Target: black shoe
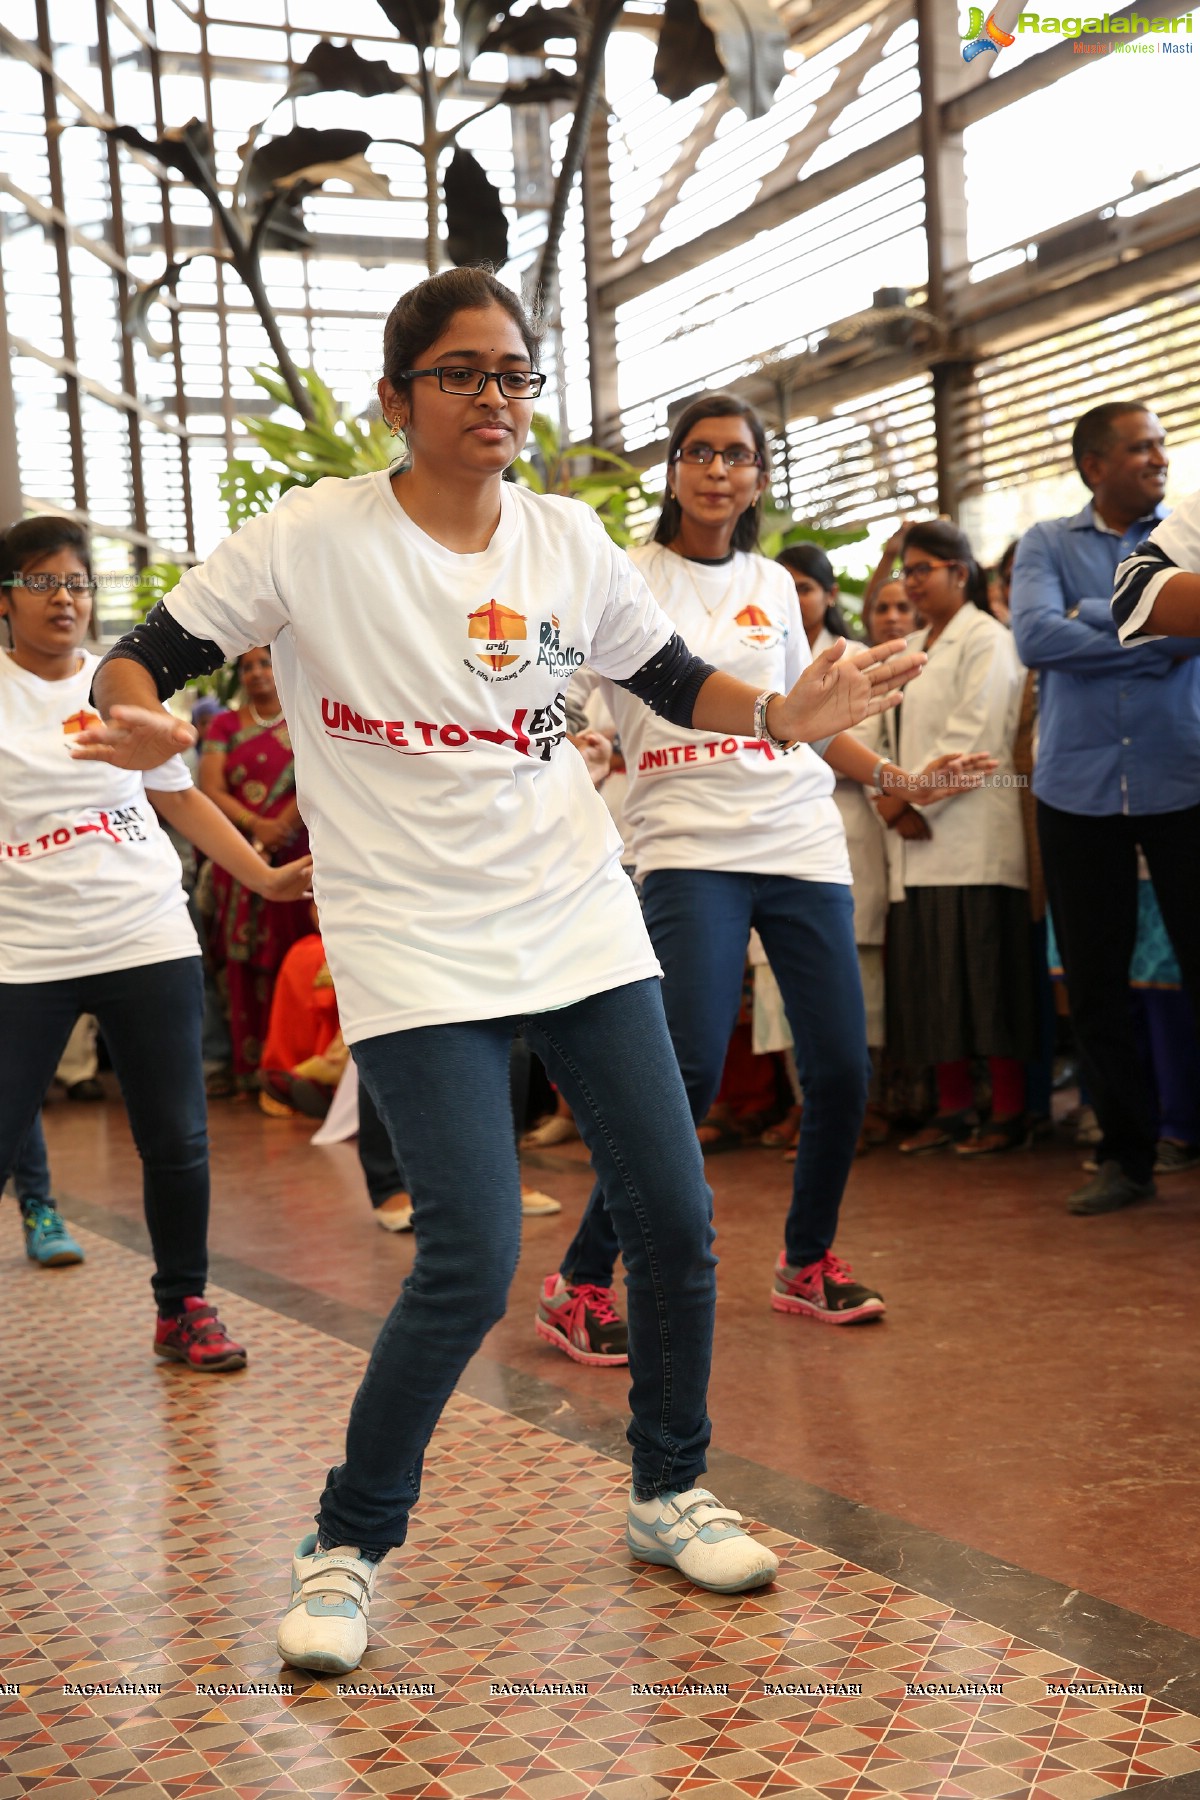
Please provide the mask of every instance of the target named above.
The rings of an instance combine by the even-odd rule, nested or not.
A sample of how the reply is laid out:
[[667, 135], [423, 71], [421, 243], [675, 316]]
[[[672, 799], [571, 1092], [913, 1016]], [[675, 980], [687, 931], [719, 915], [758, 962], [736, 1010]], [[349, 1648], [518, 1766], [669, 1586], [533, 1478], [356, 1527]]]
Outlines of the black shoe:
[[103, 1101], [106, 1097], [103, 1085], [96, 1077], [91, 1077], [67, 1086], [64, 1091], [68, 1100], [79, 1102], [94, 1102]]
[[1156, 1188], [1153, 1179], [1140, 1183], [1127, 1175], [1116, 1161], [1104, 1161], [1090, 1182], [1073, 1193], [1068, 1200], [1067, 1210], [1074, 1215], [1091, 1216], [1119, 1210], [1155, 1196]]

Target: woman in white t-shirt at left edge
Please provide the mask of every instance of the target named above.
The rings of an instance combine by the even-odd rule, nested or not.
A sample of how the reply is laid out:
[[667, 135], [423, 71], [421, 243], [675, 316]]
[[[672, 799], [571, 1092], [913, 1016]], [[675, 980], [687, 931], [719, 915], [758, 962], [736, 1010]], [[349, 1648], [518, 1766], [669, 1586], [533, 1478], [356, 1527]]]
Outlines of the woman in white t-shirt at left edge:
[[[72, 521], [50, 516], [24, 519], [0, 535], [0, 616], [6, 620], [12, 649], [0, 654], [0, 1191], [17, 1160], [78, 1015], [96, 1015], [117, 1073], [143, 1169], [144, 1211], [155, 1261], [151, 1283], [158, 1310], [154, 1352], [205, 1373], [243, 1368], [246, 1352], [229, 1338], [205, 1295], [209, 1172], [201, 1041], [202, 982], [199, 946], [187, 913], [178, 860], [157, 815], [268, 898], [295, 898], [308, 886], [310, 862], [271, 870], [213, 805], [195, 790], [178, 756], [143, 776], [96, 762], [72, 761], [68, 747], [87, 725], [99, 723], [88, 696], [99, 657], [82, 647], [90, 628], [94, 585], [86, 536]], [[50, 1268], [84, 1259], [47, 1193], [21, 1205], [29, 1260]], [[194, 734], [179, 726], [178, 748]]]

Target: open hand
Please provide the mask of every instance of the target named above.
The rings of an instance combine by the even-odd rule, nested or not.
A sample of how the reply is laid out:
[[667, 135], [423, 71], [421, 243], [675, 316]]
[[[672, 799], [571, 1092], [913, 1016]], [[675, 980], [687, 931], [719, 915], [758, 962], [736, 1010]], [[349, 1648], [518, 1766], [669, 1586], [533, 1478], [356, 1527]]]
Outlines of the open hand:
[[775, 735], [791, 740], [811, 741], [833, 736], [862, 722], [866, 718], [899, 705], [902, 687], [919, 674], [927, 659], [923, 652], [909, 650], [902, 637], [873, 648], [850, 648], [843, 638], [819, 654], [782, 702], [772, 704], [769, 726]]
[[118, 705], [112, 708], [109, 722], [85, 728], [71, 739], [69, 749], [73, 759], [101, 761], [124, 769], [141, 771], [156, 768], [195, 743], [197, 734], [191, 726], [175, 718], [166, 709]]
[[981, 787], [998, 766], [997, 759], [988, 752], [961, 754], [947, 753], [932, 760], [912, 779], [906, 795], [911, 804], [923, 806]]
[[274, 868], [264, 865], [262, 882], [258, 889], [264, 898], [277, 902], [288, 902], [312, 898], [312, 880], [313, 860], [310, 855]]

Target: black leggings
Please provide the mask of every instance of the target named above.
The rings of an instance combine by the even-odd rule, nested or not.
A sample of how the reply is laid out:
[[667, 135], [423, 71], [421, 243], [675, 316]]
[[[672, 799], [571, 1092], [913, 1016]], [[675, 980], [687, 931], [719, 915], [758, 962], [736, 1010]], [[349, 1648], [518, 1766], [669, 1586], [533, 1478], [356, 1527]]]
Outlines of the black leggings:
[[8, 1179], [25, 1137], [34, 1122], [76, 1018], [84, 1011], [97, 1016], [122, 1092], [143, 1170], [144, 1210], [155, 1261], [152, 1285], [156, 1300], [163, 1306], [203, 1293], [206, 1281], [209, 1180], [206, 1104], [201, 1053], [203, 986], [199, 955], [111, 972], [32, 984], [0, 984], [0, 1190]]

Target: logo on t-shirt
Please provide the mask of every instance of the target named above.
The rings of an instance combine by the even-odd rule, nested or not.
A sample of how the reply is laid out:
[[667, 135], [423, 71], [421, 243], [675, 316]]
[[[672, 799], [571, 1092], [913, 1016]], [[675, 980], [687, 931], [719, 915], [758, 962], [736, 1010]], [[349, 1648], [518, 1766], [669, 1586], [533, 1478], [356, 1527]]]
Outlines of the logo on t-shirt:
[[493, 599], [471, 613], [468, 618], [468, 636], [473, 640], [483, 640], [481, 648], [475, 651], [475, 658], [489, 673], [482, 674], [472, 661], [465, 665], [484, 680], [512, 679], [530, 665], [528, 658], [508, 674], [501, 673], [520, 661], [521, 651], [513, 649], [513, 643], [523, 643], [527, 638], [526, 615]]
[[753, 604], [748, 604], [735, 615], [735, 623], [740, 629], [743, 642], [756, 648], [772, 648], [781, 641], [781, 633], [778, 626], [763, 609]]
[[88, 728], [100, 725], [102, 721], [98, 715], [85, 709], [81, 709], [63, 720], [62, 727], [64, 734], [69, 735], [77, 734]]
[[559, 619], [552, 614], [549, 621], [543, 621], [539, 628], [539, 647], [536, 662], [555, 674], [569, 674], [581, 667], [585, 660], [584, 654], [573, 646], [561, 644]]

